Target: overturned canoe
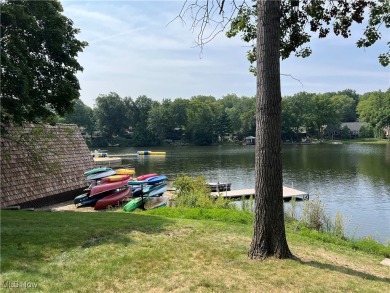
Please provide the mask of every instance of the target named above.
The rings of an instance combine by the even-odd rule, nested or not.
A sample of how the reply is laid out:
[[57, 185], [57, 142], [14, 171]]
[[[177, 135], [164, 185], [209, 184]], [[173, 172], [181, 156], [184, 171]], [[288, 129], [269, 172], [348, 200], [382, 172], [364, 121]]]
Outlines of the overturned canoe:
[[132, 188], [128, 187], [124, 189], [123, 189], [112, 194], [103, 198], [98, 200], [95, 205], [94, 209], [97, 210], [104, 209], [108, 207], [108, 206], [112, 206], [116, 204], [121, 201], [127, 197], [131, 196], [131, 189]]
[[124, 211], [132, 211], [141, 206], [145, 198], [146, 197], [137, 197], [128, 202], [123, 208]]
[[117, 175], [134, 175], [135, 173], [135, 169], [133, 168], [129, 169], [117, 169], [115, 170]]
[[130, 175], [113, 175], [111, 176], [107, 176], [109, 177], [102, 178], [100, 182], [103, 183], [107, 183], [121, 181], [128, 180], [130, 179]]
[[113, 175], [117, 174], [116, 173], [115, 170], [111, 169], [101, 172], [91, 174], [87, 176], [87, 180], [99, 180], [99, 179]]
[[122, 180], [124, 181], [120, 181], [107, 183], [100, 184], [93, 187], [92, 188], [90, 192], [89, 196], [93, 196], [110, 190], [114, 190], [122, 187], [127, 185], [128, 180]]
[[91, 170], [84, 172], [84, 175], [87, 176], [94, 174], [103, 172], [107, 171], [112, 170], [112, 168], [104, 167], [98, 167], [100, 168], [95, 168]]
[[159, 197], [152, 197], [148, 198], [146, 202], [144, 204], [144, 209], [148, 210], [160, 207], [167, 206], [169, 199], [167, 196], [161, 196]]

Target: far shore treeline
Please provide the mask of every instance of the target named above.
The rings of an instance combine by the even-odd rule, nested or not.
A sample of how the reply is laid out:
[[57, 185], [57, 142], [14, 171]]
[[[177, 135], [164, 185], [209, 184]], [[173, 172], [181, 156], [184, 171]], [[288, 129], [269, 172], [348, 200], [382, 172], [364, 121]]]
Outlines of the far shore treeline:
[[[96, 98], [94, 107], [90, 108], [80, 100], [76, 102], [73, 113], [57, 119], [60, 123], [74, 123], [78, 125], [90, 146], [106, 146], [113, 143], [123, 146], [157, 146], [165, 143], [180, 144], [209, 145], [222, 142], [242, 142], [246, 136], [255, 136], [255, 116], [256, 101], [255, 97], [239, 97], [235, 94], [228, 94], [219, 99], [212, 96], [197, 95], [189, 99], [177, 98], [173, 100], [165, 99], [160, 102], [151, 99], [146, 96], [140, 96], [135, 99], [128, 97], [121, 98], [115, 91], [105, 95], [100, 95]], [[375, 137], [380, 138], [384, 137], [384, 127], [390, 126], [390, 88], [385, 92], [380, 91], [368, 92], [361, 95], [350, 89], [337, 92], [330, 92], [321, 94], [301, 92], [291, 96], [282, 97], [282, 141], [299, 142], [303, 140], [322, 139], [346, 139], [353, 138], [349, 129], [341, 125], [345, 122], [367, 122], [360, 129], [358, 134], [359, 138]]]

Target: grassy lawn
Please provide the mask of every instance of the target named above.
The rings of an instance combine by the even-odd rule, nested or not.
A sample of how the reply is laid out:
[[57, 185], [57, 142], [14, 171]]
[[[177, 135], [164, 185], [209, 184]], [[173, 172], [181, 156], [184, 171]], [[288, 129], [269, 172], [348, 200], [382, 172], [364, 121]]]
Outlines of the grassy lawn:
[[[2, 291], [15, 291], [15, 288], [5, 288], [4, 284], [12, 284], [25, 282], [36, 283], [37, 289], [19, 287], [17, 291], [65, 292], [250, 292], [390, 292], [390, 268], [378, 264], [385, 257], [355, 250], [345, 245], [339, 245], [294, 232], [292, 228], [288, 228], [288, 242], [296, 259], [288, 260], [268, 259], [262, 262], [249, 260], [247, 256], [252, 234], [252, 224], [247, 215], [220, 213], [221, 220], [199, 220], [180, 217], [180, 211], [164, 208], [149, 212], [126, 213], [116, 212], [81, 213], [73, 212], [57, 213], [14, 211], [1, 211], [1, 277]], [[197, 211], [207, 218], [207, 212]]]
[[[341, 140], [339, 141], [345, 144], [386, 144], [390, 143], [390, 140], [386, 139], [367, 138], [366, 138], [362, 138], [364, 139], [355, 139]], [[332, 142], [334, 141], [330, 141], [328, 142]]]

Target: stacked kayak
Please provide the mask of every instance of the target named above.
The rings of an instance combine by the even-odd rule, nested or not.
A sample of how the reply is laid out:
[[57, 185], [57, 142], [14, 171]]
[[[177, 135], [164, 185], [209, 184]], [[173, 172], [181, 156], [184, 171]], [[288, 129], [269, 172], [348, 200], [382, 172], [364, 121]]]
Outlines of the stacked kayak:
[[[162, 196], [167, 189], [167, 185], [166, 183], [167, 177], [162, 175], [150, 176], [146, 176], [149, 174], [138, 177], [137, 176], [137, 180], [131, 180], [127, 183], [131, 186], [139, 186], [133, 194], [133, 199], [126, 204], [123, 208], [123, 210], [128, 211], [132, 211], [138, 208], [144, 207], [145, 209], [145, 204], [149, 202], [153, 198]], [[159, 207], [165, 204], [157, 204], [153, 205], [148, 205], [149, 209]], [[166, 198], [165, 205], [166, 205], [168, 201]], [[139, 181], [138, 179], [143, 179]], [[137, 197], [134, 196], [137, 195]]]
[[117, 174], [115, 170], [105, 167], [101, 167], [90, 170], [84, 173], [87, 180], [92, 181], [89, 187], [85, 191], [85, 193], [78, 196], [74, 199], [74, 204], [79, 207], [84, 206], [93, 206], [97, 210], [106, 208], [115, 205], [126, 198], [132, 196], [132, 188], [127, 185], [131, 175], [126, 174]]

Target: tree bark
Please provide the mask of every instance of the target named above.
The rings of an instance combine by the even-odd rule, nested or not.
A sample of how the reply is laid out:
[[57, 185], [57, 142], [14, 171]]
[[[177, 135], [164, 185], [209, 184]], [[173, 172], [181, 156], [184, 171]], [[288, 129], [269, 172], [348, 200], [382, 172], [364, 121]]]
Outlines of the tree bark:
[[284, 222], [282, 172], [281, 149], [281, 99], [280, 76], [280, 21], [281, 13], [280, 8], [281, 4], [280, 0], [257, 0], [257, 7], [258, 18], [257, 29], [257, 85], [256, 108], [256, 148], [255, 170], [256, 174], [255, 195], [255, 215], [252, 241], [249, 253], [249, 259], [264, 259], [269, 256], [280, 258], [288, 258], [292, 257], [286, 238]]

